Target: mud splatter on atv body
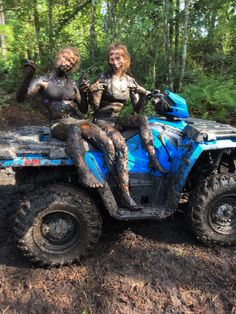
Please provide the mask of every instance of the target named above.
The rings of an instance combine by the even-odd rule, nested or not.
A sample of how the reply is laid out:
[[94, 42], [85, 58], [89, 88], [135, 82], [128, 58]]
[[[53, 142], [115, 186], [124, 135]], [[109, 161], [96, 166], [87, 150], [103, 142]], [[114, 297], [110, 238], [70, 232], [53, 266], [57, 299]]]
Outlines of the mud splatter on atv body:
[[[52, 266], [70, 264], [84, 256], [90, 251], [98, 240], [101, 233], [101, 222], [100, 213], [101, 207], [105, 208], [111, 216], [119, 220], [162, 219], [171, 215], [178, 210], [178, 204], [185, 198], [189, 204], [186, 214], [193, 232], [197, 238], [206, 244], [214, 244], [227, 245], [236, 244], [236, 129], [229, 125], [192, 118], [180, 119], [167, 114], [166, 117], [150, 117], [148, 122], [153, 135], [156, 155], [161, 165], [167, 170], [166, 174], [150, 168], [148, 155], [136, 130], [122, 132], [128, 147], [128, 165], [131, 195], [137, 204], [144, 209], [137, 211], [132, 211], [122, 206], [118, 188], [112, 170], [108, 169], [103, 152], [84, 141], [85, 155], [85, 162], [94, 175], [104, 186], [96, 191], [80, 186], [78, 182], [76, 169], [72, 159], [66, 149], [66, 142], [53, 138], [48, 127], [27, 127], [7, 132], [0, 132], [0, 169], [11, 167], [15, 172], [16, 184], [26, 186], [25, 197], [15, 217], [15, 230], [19, 248], [34, 262]], [[187, 114], [176, 108], [182, 115]]]

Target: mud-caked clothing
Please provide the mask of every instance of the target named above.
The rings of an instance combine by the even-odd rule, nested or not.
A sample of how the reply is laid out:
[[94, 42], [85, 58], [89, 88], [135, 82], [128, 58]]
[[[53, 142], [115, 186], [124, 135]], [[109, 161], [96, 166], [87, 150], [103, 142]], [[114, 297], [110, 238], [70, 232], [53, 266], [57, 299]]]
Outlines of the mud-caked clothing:
[[115, 126], [120, 116], [120, 114], [126, 102], [131, 99], [132, 104], [136, 113], [140, 113], [143, 108], [145, 101], [146, 96], [143, 94], [138, 94], [136, 91], [137, 87], [139, 86], [135, 80], [135, 79], [125, 74], [119, 78], [115, 76], [110, 73], [106, 73], [98, 77], [97, 82], [101, 83], [104, 87], [103, 91], [100, 90], [92, 93], [91, 95], [91, 103], [93, 107], [94, 111], [94, 120], [98, 125], [104, 121]]
[[[127, 146], [123, 137], [120, 132], [122, 129], [138, 128], [142, 141], [146, 149], [149, 145], [153, 145], [153, 138], [152, 133], [149, 128], [147, 118], [138, 114], [122, 119], [120, 117], [121, 112], [126, 102], [130, 100], [136, 113], [140, 113], [144, 106], [146, 98], [145, 91], [142, 93], [137, 92], [139, 86], [135, 79], [125, 74], [120, 77], [115, 76], [110, 73], [105, 73], [98, 77], [97, 81], [92, 85], [90, 95], [90, 101], [94, 110], [94, 123], [102, 128], [112, 140], [118, 155], [117, 161], [119, 178], [121, 183], [128, 184], [128, 160], [127, 156], [128, 152]], [[103, 85], [104, 90], [96, 90], [96, 85], [98, 83]]]
[[[42, 76], [33, 80], [30, 85], [28, 89], [28, 96], [34, 96], [38, 91], [41, 95], [43, 103], [45, 104], [49, 114], [50, 125], [51, 124], [63, 118], [73, 117], [78, 119], [78, 110], [80, 110], [81, 100], [81, 96], [78, 87], [74, 81], [69, 80], [67, 76], [59, 77], [56, 74], [52, 73], [47, 76]], [[88, 108], [82, 108], [82, 112], [86, 112]], [[43, 85], [46, 88], [42, 88]]]
[[84, 159], [85, 152], [83, 142], [83, 138], [89, 140], [104, 152], [105, 158], [107, 163], [110, 168], [112, 167], [115, 154], [115, 150], [112, 142], [100, 128], [91, 122], [83, 119], [81, 120], [78, 112], [87, 113], [88, 105], [86, 101], [81, 101], [81, 96], [78, 88], [75, 82], [71, 80], [65, 75], [63, 77], [59, 77], [53, 72], [47, 76], [42, 76], [33, 80], [27, 88], [27, 95], [22, 94], [26, 92], [26, 88], [22, 87], [22, 93], [19, 89], [16, 96], [21, 100], [28, 96], [32, 96], [40, 92], [44, 104], [45, 104], [48, 111], [50, 126], [52, 133], [54, 136], [67, 142], [67, 150], [73, 158], [81, 182], [89, 186], [89, 180], [92, 180], [92, 175], [89, 171]]

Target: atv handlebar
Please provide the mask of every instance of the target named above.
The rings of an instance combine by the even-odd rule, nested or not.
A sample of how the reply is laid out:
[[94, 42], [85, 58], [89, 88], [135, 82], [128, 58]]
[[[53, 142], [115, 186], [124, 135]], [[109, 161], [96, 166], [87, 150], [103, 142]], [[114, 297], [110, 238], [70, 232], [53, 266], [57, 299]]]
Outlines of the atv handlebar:
[[147, 99], [152, 100], [155, 98], [161, 98], [165, 96], [166, 95], [162, 93], [158, 90], [153, 90], [155, 91], [148, 91], [146, 97], [147, 95]]
[[172, 112], [173, 110], [168, 102], [167, 95], [164, 91], [164, 93], [162, 93], [158, 90], [153, 90], [155, 91], [148, 92], [146, 97], [147, 97], [148, 100], [151, 100], [157, 113], [162, 115], [169, 112]]

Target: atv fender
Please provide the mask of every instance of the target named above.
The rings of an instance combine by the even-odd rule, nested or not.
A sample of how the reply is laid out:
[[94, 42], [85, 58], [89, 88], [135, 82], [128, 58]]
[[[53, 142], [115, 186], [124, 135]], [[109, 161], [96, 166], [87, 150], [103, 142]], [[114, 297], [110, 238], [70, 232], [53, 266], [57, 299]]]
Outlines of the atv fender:
[[[236, 149], [236, 140], [226, 139], [222, 140], [217, 140], [208, 142], [200, 143], [190, 143], [183, 141], [181, 148], [177, 151], [175, 161], [172, 165], [171, 171], [177, 174], [176, 183], [177, 181], [176, 188], [177, 192], [181, 193], [191, 170], [200, 156], [204, 151], [210, 151], [228, 149]], [[187, 153], [183, 153], [183, 149], [187, 149]]]

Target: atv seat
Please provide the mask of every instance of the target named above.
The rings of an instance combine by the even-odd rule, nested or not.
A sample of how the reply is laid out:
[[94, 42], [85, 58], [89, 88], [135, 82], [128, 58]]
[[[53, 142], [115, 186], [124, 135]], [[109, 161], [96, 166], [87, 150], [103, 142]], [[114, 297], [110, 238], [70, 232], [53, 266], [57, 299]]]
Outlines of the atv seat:
[[[58, 139], [53, 136], [49, 127], [47, 126], [27, 126], [21, 128], [12, 130], [7, 132], [0, 132], [0, 160], [13, 159], [18, 156], [22, 156], [27, 154], [35, 155], [42, 154], [47, 156], [51, 159], [64, 159], [68, 157], [66, 150], [66, 142]], [[123, 132], [122, 134], [126, 140], [138, 133], [138, 129], [133, 129]], [[86, 151], [96, 151], [99, 150], [86, 140], [85, 140], [83, 142]]]

